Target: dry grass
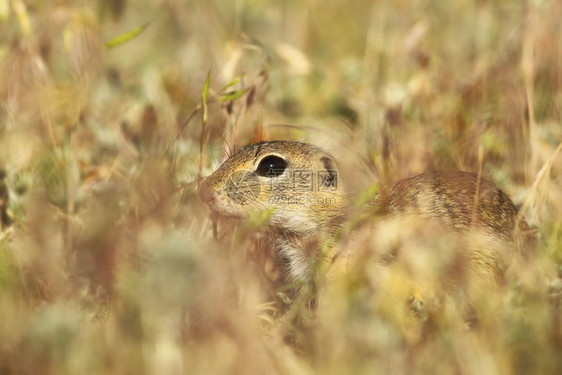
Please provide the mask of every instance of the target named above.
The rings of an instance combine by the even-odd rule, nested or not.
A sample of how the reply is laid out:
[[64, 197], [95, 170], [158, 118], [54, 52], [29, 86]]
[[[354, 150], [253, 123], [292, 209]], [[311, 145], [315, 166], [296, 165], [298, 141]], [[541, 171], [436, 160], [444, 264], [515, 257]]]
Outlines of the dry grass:
[[[0, 167], [5, 173], [0, 182], [0, 205], [3, 217], [0, 235], [0, 373], [280, 373], [284, 374], [429, 373], [433, 374], [562, 373], [561, 279], [555, 276], [562, 271], [562, 156], [554, 156], [562, 137], [562, 5], [557, 1], [395, 1], [264, 2], [253, 0], [205, 1], [99, 1], [95, 2], [0, 0], [0, 99]], [[298, 139], [324, 146], [341, 161], [341, 173], [353, 193], [368, 196], [368, 190], [423, 170], [481, 170], [511, 195], [540, 235], [537, 256], [514, 269], [508, 283], [498, 293], [483, 293], [477, 301], [479, 324], [469, 329], [462, 318], [462, 308], [443, 283], [458, 264], [446, 256], [447, 237], [425, 231], [397, 232], [399, 245], [415, 254], [392, 268], [381, 271], [373, 260], [378, 246], [398, 246], [387, 239], [347, 246], [358, 262], [321, 301], [315, 313], [297, 302], [284, 314], [273, 303], [248, 239], [259, 221], [220, 241], [213, 238], [211, 221], [196, 192], [200, 176], [209, 174], [234, 148], [261, 139]], [[401, 309], [409, 292], [406, 279], [418, 279], [429, 293], [423, 318], [411, 317]], [[111, 50], [103, 44], [150, 21], [147, 29]], [[209, 95], [201, 95], [209, 71]], [[238, 83], [222, 89], [240, 75]]]

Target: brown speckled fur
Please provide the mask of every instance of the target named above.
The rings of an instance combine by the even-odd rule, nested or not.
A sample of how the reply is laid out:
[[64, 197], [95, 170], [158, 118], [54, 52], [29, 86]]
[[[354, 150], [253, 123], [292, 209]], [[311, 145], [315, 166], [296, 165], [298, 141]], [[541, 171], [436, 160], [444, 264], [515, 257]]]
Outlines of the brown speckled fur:
[[[474, 173], [469, 172], [453, 171], [454, 172], [424, 173], [399, 181], [394, 185], [383, 204], [389, 213], [399, 213], [416, 215], [420, 217], [436, 220], [449, 227], [459, 231], [469, 230], [473, 226], [478, 227], [491, 235], [507, 242], [515, 242], [518, 236], [529, 238], [529, 226], [524, 218], [517, 219], [518, 210], [507, 195], [489, 180], [482, 178], [478, 182], [478, 176]], [[518, 228], [515, 227], [518, 220]]]
[[[306, 204], [290, 205], [271, 203], [273, 193], [266, 188], [272, 182], [281, 183], [287, 178], [284, 173], [279, 180], [270, 180], [260, 176], [257, 183], [262, 187], [255, 202], [243, 205], [235, 204], [226, 196], [225, 189], [227, 177], [238, 171], [248, 171], [252, 174], [259, 162], [266, 156], [280, 156], [288, 162], [287, 170], [291, 171], [307, 169], [316, 171], [337, 168], [334, 158], [316, 146], [294, 141], [272, 141], [251, 144], [230, 157], [226, 162], [204, 181], [199, 194], [217, 216], [243, 218], [267, 209], [274, 209], [265, 232], [283, 281], [305, 281], [310, 277], [311, 262], [318, 258], [318, 254], [314, 254], [322, 244], [333, 238], [341, 224], [350, 205], [340, 180], [337, 190], [332, 192], [308, 192], [303, 195], [307, 197], [337, 198], [331, 205]], [[518, 210], [506, 194], [491, 182], [471, 172], [451, 172], [425, 173], [399, 181], [392, 188], [388, 194], [379, 201], [390, 215], [406, 215], [439, 224], [446, 229], [461, 233], [475, 229], [503, 249], [499, 252], [485, 247], [473, 250], [472, 260], [489, 279], [500, 280], [508, 262], [503, 260], [514, 256], [515, 252], [532, 247], [533, 236], [529, 234], [529, 227], [524, 218], [518, 216]], [[284, 194], [301, 196], [302, 192], [287, 190]], [[334, 245], [329, 255], [337, 254]], [[320, 244], [312, 249], [313, 243]]]

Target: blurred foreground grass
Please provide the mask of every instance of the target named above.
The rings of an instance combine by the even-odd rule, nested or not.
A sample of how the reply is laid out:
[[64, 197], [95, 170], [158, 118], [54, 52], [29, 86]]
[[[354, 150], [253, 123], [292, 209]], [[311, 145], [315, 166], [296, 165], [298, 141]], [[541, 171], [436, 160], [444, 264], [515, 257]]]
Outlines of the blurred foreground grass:
[[[0, 170], [0, 206], [3, 215], [0, 236], [0, 373], [328, 373], [562, 373], [561, 284], [555, 273], [562, 273], [562, 157], [554, 157], [562, 138], [562, 4], [557, 1], [354, 1], [144, 1], [48, 1], [0, 0]], [[354, 193], [425, 170], [478, 170], [480, 153], [484, 173], [510, 194], [540, 235], [537, 258], [515, 270], [514, 281], [480, 307], [479, 324], [469, 330], [447, 296], [429, 303], [426, 319], [408, 318], [359, 268], [341, 283], [341, 292], [325, 297], [316, 314], [296, 307], [284, 315], [272, 304], [244, 232], [232, 241], [214, 241], [208, 212], [196, 195], [199, 178], [210, 173], [234, 148], [261, 139], [298, 139], [326, 146], [340, 161], [341, 173]], [[208, 72], [210, 85], [205, 107], [200, 101]], [[433, 274], [432, 289], [442, 290], [440, 274]], [[369, 253], [362, 253], [361, 264], [371, 271]]]

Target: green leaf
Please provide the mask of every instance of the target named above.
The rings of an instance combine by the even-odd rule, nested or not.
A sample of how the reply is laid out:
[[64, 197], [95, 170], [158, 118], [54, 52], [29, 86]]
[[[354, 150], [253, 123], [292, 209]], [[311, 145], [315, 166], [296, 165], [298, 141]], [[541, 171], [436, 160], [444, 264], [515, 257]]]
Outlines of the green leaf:
[[233, 101], [243, 96], [249, 89], [250, 88], [244, 88], [244, 89], [232, 91], [220, 95], [218, 99], [222, 102]]
[[109, 49], [115, 48], [128, 42], [144, 32], [150, 23], [149, 21], [141, 26], [134, 29], [118, 36], [104, 43], [105, 47]]
[[209, 69], [204, 85], [202, 93], [201, 102], [202, 107], [203, 111], [203, 121], [204, 125], [206, 123], [208, 119], [208, 115], [207, 100], [208, 99], [210, 83], [211, 72]]
[[220, 92], [223, 92], [229, 88], [237, 84], [241, 81], [242, 77], [242, 74], [241, 74], [237, 76], [230, 82], [224, 87], [222, 89]]
[[356, 207], [362, 207], [367, 204], [377, 201], [377, 197], [380, 191], [380, 186], [377, 184], [373, 184], [375, 185], [372, 185], [362, 192], [360, 194], [358, 198], [355, 203]]
[[264, 211], [255, 213], [250, 215], [248, 219], [248, 223], [247, 224], [249, 227], [257, 229], [262, 227], [269, 221], [275, 210], [274, 206], [271, 208], [265, 209]]

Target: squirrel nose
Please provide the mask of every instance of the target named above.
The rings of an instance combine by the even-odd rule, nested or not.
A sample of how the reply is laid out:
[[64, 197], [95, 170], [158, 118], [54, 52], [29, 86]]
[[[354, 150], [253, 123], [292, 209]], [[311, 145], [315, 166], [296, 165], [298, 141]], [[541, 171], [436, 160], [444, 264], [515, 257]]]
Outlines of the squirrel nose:
[[208, 181], [204, 181], [199, 190], [199, 195], [203, 202], [207, 204], [208, 205], [212, 204], [215, 200], [215, 197], [208, 185], [208, 184], [205, 183]]

